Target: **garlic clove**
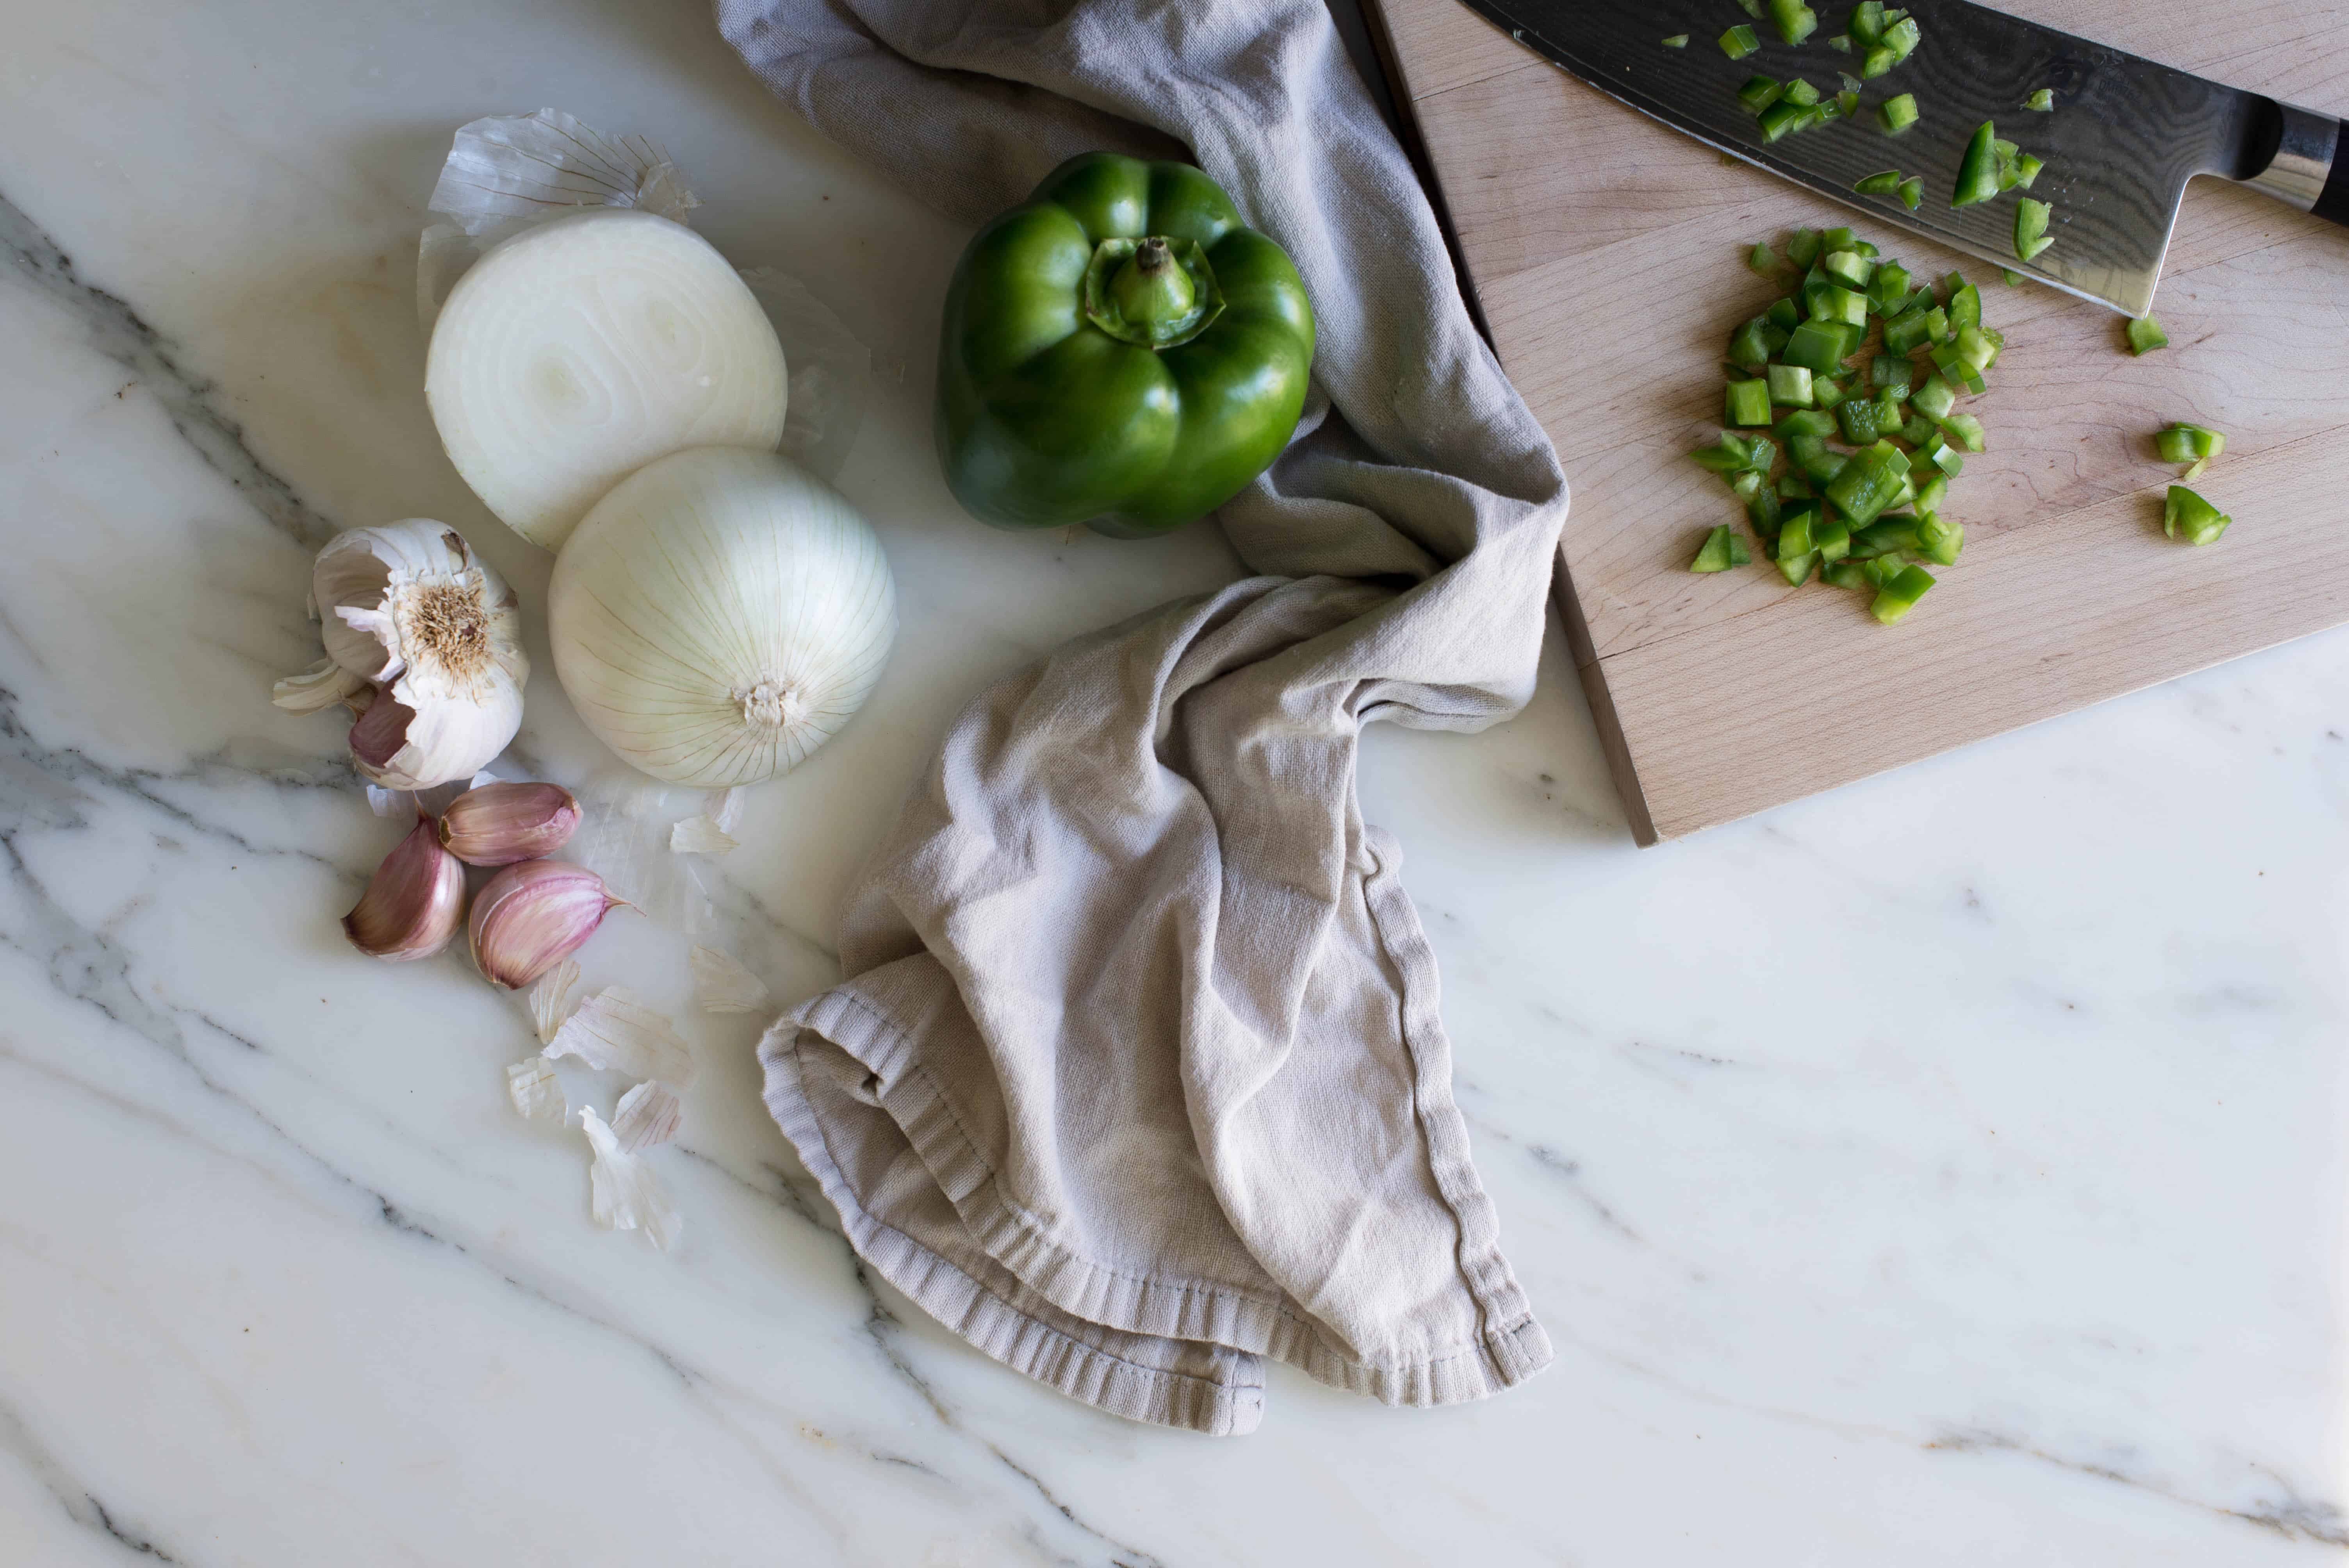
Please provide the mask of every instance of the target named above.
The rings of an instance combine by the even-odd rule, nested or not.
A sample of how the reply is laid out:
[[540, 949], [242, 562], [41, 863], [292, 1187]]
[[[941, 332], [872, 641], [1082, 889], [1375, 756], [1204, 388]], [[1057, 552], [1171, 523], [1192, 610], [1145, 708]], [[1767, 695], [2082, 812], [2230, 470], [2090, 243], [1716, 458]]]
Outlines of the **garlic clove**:
[[366, 679], [341, 667], [331, 658], [323, 658], [302, 674], [275, 681], [273, 689], [273, 704], [282, 709], [301, 714], [316, 712], [347, 701], [367, 686]]
[[549, 860], [533, 860], [510, 865], [492, 877], [474, 900], [468, 931], [474, 963], [485, 977], [504, 989], [528, 987], [589, 938], [610, 908], [624, 902], [609, 895], [601, 878], [583, 866]]
[[312, 593], [323, 614], [321, 632], [330, 659], [341, 670], [383, 687], [409, 717], [385, 711], [353, 737], [355, 758], [363, 776], [386, 788], [417, 789], [471, 777], [503, 749], [519, 728], [529, 662], [521, 648], [519, 603], [512, 592], [456, 531], [432, 520], [412, 519], [378, 528], [351, 530], [329, 542], [314, 566]]
[[440, 842], [461, 860], [475, 866], [500, 867], [548, 855], [569, 841], [582, 818], [579, 803], [570, 791], [549, 782], [493, 782], [462, 793], [446, 808], [440, 820]]
[[344, 918], [343, 926], [353, 945], [366, 954], [391, 961], [410, 961], [429, 957], [441, 951], [454, 936], [464, 916], [464, 865], [441, 847], [434, 823], [421, 819], [413, 830], [381, 862], [357, 905]]

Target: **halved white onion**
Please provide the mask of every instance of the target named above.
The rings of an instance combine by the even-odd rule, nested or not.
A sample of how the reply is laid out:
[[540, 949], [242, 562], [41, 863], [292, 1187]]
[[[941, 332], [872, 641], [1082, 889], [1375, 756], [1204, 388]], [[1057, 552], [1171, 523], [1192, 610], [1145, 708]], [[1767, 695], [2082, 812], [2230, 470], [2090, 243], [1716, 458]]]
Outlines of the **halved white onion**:
[[751, 783], [792, 767], [841, 727], [866, 698], [883, 668], [896, 627], [893, 576], [874, 531], [840, 494], [774, 452], [710, 447], [655, 460], [616, 486], [582, 521], [558, 556], [549, 592], [549, 631], [558, 678], [587, 727], [624, 758], [657, 779], [706, 789]]
[[679, 223], [641, 211], [595, 208], [528, 229], [496, 246], [460, 279], [435, 324], [428, 357], [426, 395], [451, 462], [489, 508], [517, 532], [548, 549], [559, 549], [581, 517], [617, 481], [651, 460], [688, 448], [725, 445], [772, 449], [783, 433], [788, 387], [784, 356], [768, 318], [743, 281], [709, 243]]

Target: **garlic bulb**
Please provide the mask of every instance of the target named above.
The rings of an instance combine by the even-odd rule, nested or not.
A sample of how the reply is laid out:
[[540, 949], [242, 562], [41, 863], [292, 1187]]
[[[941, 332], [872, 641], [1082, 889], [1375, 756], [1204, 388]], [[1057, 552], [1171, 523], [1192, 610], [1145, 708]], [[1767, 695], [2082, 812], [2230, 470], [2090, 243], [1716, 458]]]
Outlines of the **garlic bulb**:
[[335, 665], [378, 687], [352, 730], [351, 742], [357, 770], [371, 782], [389, 789], [413, 790], [471, 777], [502, 751], [520, 727], [528, 662], [521, 648], [519, 603], [513, 593], [454, 530], [431, 520], [410, 519], [382, 527], [351, 530], [328, 542], [314, 567], [313, 586], [326, 652]]
[[425, 385], [433, 419], [452, 462], [478, 495], [509, 527], [548, 550], [559, 549], [583, 515], [619, 480], [650, 460], [695, 446], [737, 445], [772, 449], [782, 438], [789, 387], [784, 355], [769, 319], [741, 277], [708, 242], [676, 222], [642, 211], [598, 207], [529, 228], [497, 245], [456, 283], [432, 329]]
[[877, 681], [895, 630], [895, 585], [877, 536], [843, 498], [785, 459], [769, 452], [713, 448], [678, 453], [650, 464], [616, 487], [585, 518], [558, 557], [550, 590], [550, 633], [558, 676], [586, 726], [624, 758], [660, 780], [709, 788], [751, 783], [793, 766], [843, 726]]

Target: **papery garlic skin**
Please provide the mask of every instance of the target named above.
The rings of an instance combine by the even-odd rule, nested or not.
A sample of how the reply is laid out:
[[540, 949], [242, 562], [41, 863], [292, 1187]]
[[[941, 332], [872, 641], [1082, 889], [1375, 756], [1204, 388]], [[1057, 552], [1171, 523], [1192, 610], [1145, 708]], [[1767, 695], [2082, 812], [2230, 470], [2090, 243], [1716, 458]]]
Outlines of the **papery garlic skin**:
[[566, 789], [544, 782], [497, 782], [474, 788], [456, 799], [441, 812], [439, 833], [443, 846], [469, 864], [483, 867], [501, 867], [543, 857], [563, 847], [574, 833], [582, 816], [578, 801]]
[[375, 685], [378, 693], [353, 727], [354, 765], [365, 779], [384, 788], [414, 790], [471, 777], [504, 749], [519, 728], [529, 662], [522, 650], [519, 601], [512, 590], [454, 530], [431, 520], [411, 519], [384, 526], [348, 531], [329, 542], [316, 560], [312, 584], [327, 655], [337, 666]]
[[896, 629], [895, 584], [877, 535], [844, 499], [787, 459], [769, 452], [709, 448], [667, 457], [629, 476], [587, 514], [558, 558], [549, 594], [550, 632], [558, 676], [585, 724], [621, 757], [657, 779], [710, 788], [749, 784], [792, 767], [844, 726], [877, 682]]
[[508, 989], [527, 988], [593, 935], [609, 909], [624, 902], [610, 896], [601, 878], [585, 867], [556, 861], [536, 860], [508, 866], [485, 884], [475, 898], [467, 929], [475, 966], [492, 983]]
[[278, 679], [273, 686], [273, 704], [281, 709], [305, 715], [351, 701], [361, 692], [368, 689], [368, 680], [342, 667], [331, 656], [319, 660], [301, 675]]
[[354, 946], [367, 955], [395, 962], [412, 961], [433, 956], [448, 945], [465, 918], [464, 865], [441, 847], [434, 822], [420, 819], [413, 830], [380, 863], [357, 905], [343, 919], [344, 931]]

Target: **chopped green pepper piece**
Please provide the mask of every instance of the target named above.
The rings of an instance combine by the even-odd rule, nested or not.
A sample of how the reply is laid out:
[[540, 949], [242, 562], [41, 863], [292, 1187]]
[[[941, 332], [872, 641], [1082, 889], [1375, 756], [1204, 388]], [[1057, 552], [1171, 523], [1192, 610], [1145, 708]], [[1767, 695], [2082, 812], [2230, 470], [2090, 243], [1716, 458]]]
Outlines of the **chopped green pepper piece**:
[[2045, 232], [2052, 214], [2052, 204], [2023, 196], [2018, 200], [2013, 233], [2014, 250], [2019, 260], [2031, 262], [2055, 242]]
[[1871, 304], [1880, 315], [1890, 317], [1906, 309], [1911, 279], [1907, 268], [1897, 262], [1880, 263], [1870, 284]]
[[1823, 411], [1834, 409], [1853, 394], [1852, 390], [1832, 377], [1815, 376], [1813, 386], [1815, 407]]
[[1820, 263], [1821, 268], [1831, 277], [1855, 290], [1867, 290], [1875, 271], [1875, 264], [1872, 260], [1855, 252], [1845, 251], [1828, 254]]
[[1757, 316], [1742, 326], [1731, 340], [1727, 356], [1733, 363], [1750, 369], [1757, 369], [1767, 362], [1773, 355], [1785, 346], [1788, 335], [1772, 325], [1767, 316]]
[[1729, 383], [1726, 393], [1726, 423], [1742, 427], [1768, 427], [1771, 423], [1769, 383], [1764, 378]]
[[1905, 422], [1899, 432], [1901, 438], [1920, 449], [1938, 438], [1938, 428], [1931, 420], [1921, 413], [1912, 413]]
[[1897, 554], [1887, 554], [1861, 562], [1861, 570], [1871, 585], [1880, 588], [1889, 584], [1905, 569], [1905, 564]]
[[1844, 440], [1854, 447], [1865, 447], [1888, 433], [1881, 428], [1878, 406], [1871, 400], [1854, 397], [1843, 402], [1835, 409]]
[[1827, 489], [1827, 499], [1854, 524], [1865, 527], [1884, 511], [1909, 473], [1909, 459], [1898, 448], [1880, 438], [1854, 456]]
[[1766, 377], [1771, 401], [1775, 404], [1799, 409], [1809, 409], [1813, 403], [1812, 372], [1805, 367], [1775, 363], [1767, 367]]
[[2026, 109], [2042, 112], [2050, 112], [2055, 108], [2052, 89], [2042, 88], [2030, 95], [2023, 105]]
[[1899, 170], [1889, 170], [1872, 174], [1857, 182], [1853, 188], [1857, 193], [1879, 196], [1895, 195], [1903, 177]]
[[2167, 536], [2198, 546], [2216, 542], [2230, 524], [2231, 518], [2220, 512], [2206, 500], [2182, 484], [2169, 486], [2165, 501], [2164, 528]]
[[1824, 438], [1835, 433], [1836, 421], [1832, 415], [1811, 408], [1803, 408], [1782, 416], [1771, 433], [1780, 440], [1791, 443], [1798, 438]]
[[1845, 356], [1843, 334], [1836, 324], [1816, 319], [1804, 322], [1792, 332], [1779, 356], [1782, 362], [1809, 369], [1817, 377], [1832, 374]]
[[1889, 353], [1905, 356], [1928, 342], [1933, 335], [1930, 329], [1930, 312], [1913, 307], [1886, 320], [1883, 330], [1883, 346]]
[[1827, 450], [1823, 443], [1816, 443], [1794, 457], [1805, 475], [1814, 485], [1821, 487], [1830, 486], [1839, 478], [1849, 462], [1845, 457]]
[[1753, 558], [1751, 551], [1743, 540], [1733, 531], [1730, 542], [1730, 563], [1733, 567], [1751, 564]]
[[2195, 425], [2180, 423], [2168, 428], [2156, 438], [2161, 460], [2168, 462], [2205, 462], [2223, 453], [2227, 438], [2222, 433]]
[[[1783, 298], [1774, 303], [1765, 315], [1765, 318], [1772, 327], [1777, 329], [1782, 335], [1791, 332], [1801, 321], [1802, 315], [1799, 306], [1790, 298]], [[1806, 266], [1810, 263], [1797, 262], [1796, 265]]]
[[2023, 153], [2016, 161], [2013, 170], [2013, 187], [2026, 190], [2031, 188], [2044, 166], [2043, 160], [2033, 154]]
[[1862, 89], [1863, 84], [1859, 78], [1853, 77], [1848, 71], [1838, 71], [1838, 79], [1844, 92], [1856, 93]]
[[1962, 548], [1964, 532], [1962, 525], [1944, 521], [1928, 510], [1920, 513], [1918, 524], [1919, 553], [1933, 563], [1946, 566], [1954, 564]]
[[1920, 177], [1911, 177], [1903, 181], [1898, 190], [1898, 194], [1904, 206], [1912, 212], [1920, 209], [1923, 199], [1924, 184]]
[[1751, 270], [1766, 278], [1776, 278], [1780, 270], [1780, 258], [1766, 243], [1757, 242], [1749, 250], [1745, 263]]
[[1904, 93], [1887, 99], [1880, 107], [1878, 112], [1880, 123], [1888, 133], [1899, 134], [1913, 125], [1920, 117], [1914, 94]]
[[1777, 552], [1782, 559], [1792, 554], [1806, 554], [1813, 550], [1814, 530], [1817, 523], [1816, 509], [1793, 509], [1784, 512], [1777, 540]]
[[1797, 78], [1786, 83], [1783, 95], [1786, 101], [1806, 108], [1816, 105], [1820, 100], [1821, 95], [1816, 88], [1804, 79]]
[[2127, 329], [2127, 341], [2132, 354], [2139, 356], [2168, 346], [2169, 341], [2157, 319], [2149, 315], [2129, 321]]
[[1840, 117], [1846, 119], [1857, 118], [1860, 100], [1858, 91], [1847, 89], [1837, 94], [1833, 102]]
[[1878, 388], [1899, 387], [1905, 396], [1911, 380], [1912, 369], [1911, 362], [1906, 357], [1895, 355], [1878, 355], [1870, 361], [1870, 383]]
[[1847, 524], [1840, 520], [1829, 520], [1813, 526], [1811, 539], [1812, 546], [1823, 562], [1833, 562], [1844, 559], [1849, 548], [1850, 531]]
[[1732, 563], [1731, 555], [1732, 529], [1725, 525], [1712, 529], [1688, 569], [1692, 573], [1714, 573], [1728, 571]]
[[1744, 58], [1757, 52], [1761, 45], [1752, 26], [1741, 24], [1731, 27], [1721, 36], [1718, 42], [1723, 52], [1733, 60]]
[[1822, 583], [1839, 588], [1851, 589], [1872, 586], [1872, 580], [1863, 563], [1848, 560], [1840, 560], [1823, 566], [1819, 572]]
[[1970, 414], [1955, 413], [1938, 421], [1946, 433], [1954, 437], [1968, 452], [1980, 453], [1985, 450], [1985, 434], [1980, 420]]
[[1865, 78], [1873, 79], [1888, 73], [1898, 65], [1899, 60], [1895, 51], [1888, 46], [1880, 45], [1867, 49], [1862, 57], [1860, 75]]
[[1934, 585], [1936, 580], [1920, 566], [1909, 565], [1879, 589], [1870, 612], [1881, 624], [1897, 624]]
[[2022, 286], [2026, 281], [2023, 275], [2011, 269], [2002, 267], [2002, 280], [2005, 287], [2013, 288]]
[[1759, 480], [1765, 478], [1777, 460], [1778, 453], [1777, 444], [1766, 437], [1758, 435], [1749, 438], [1749, 465]]
[[1913, 516], [1895, 513], [1887, 515], [1875, 523], [1852, 533], [1850, 559], [1868, 560], [1895, 556], [1919, 548], [1918, 523]]
[[1982, 304], [1978, 288], [1960, 278], [1951, 294], [1946, 310], [1947, 325], [1943, 335], [1945, 341], [1953, 341], [1968, 328], [1979, 329], [1982, 320]]
[[1700, 449], [1691, 454], [1693, 460], [1712, 471], [1726, 474], [1740, 472], [1751, 466], [1751, 449], [1746, 438], [1725, 430], [1716, 446]]
[[1949, 477], [1955, 478], [1962, 472], [1963, 457], [1946, 441], [1942, 439], [1927, 449], [1925, 456]]
[[1963, 154], [1951, 201], [1952, 209], [1988, 201], [1999, 194], [1997, 159], [1994, 152], [1995, 134], [1994, 122], [1985, 121], [1975, 130]]
[[[1866, 295], [1849, 289], [1829, 286], [1819, 291], [1813, 297], [1813, 317], [1816, 324], [1847, 325], [1862, 329], [1863, 336], [1868, 315]], [[1847, 343], [1838, 359], [1849, 354], [1855, 345]]]
[[1806, 227], [1799, 227], [1795, 230], [1786, 245], [1786, 252], [1794, 265], [1806, 270], [1816, 263], [1820, 253], [1820, 236], [1816, 232]]
[[1839, 226], [1821, 232], [1823, 253], [1856, 250], [1859, 242], [1851, 228]]
[[1777, 557], [1777, 565], [1785, 580], [1792, 586], [1801, 586], [1807, 579], [1817, 559], [1816, 552], [1806, 552], [1790, 556], [1782, 550]]
[[1852, 49], [1852, 42], [1847, 35], [1836, 35], [1826, 39], [1826, 46], [1838, 52], [1849, 54]]
[[1737, 96], [1749, 113], [1758, 115], [1785, 96], [1784, 85], [1767, 76], [1757, 75], [1750, 77], [1738, 90]]
[[1889, 20], [1881, 38], [1881, 45], [1890, 50], [1893, 56], [1892, 64], [1897, 66], [1909, 58], [1921, 41], [1921, 31], [1915, 19], [1905, 16], [1898, 20]]
[[1737, 0], [1740, 6], [1749, 15], [1758, 20], [1764, 16], [1761, 0]]
[[1765, 537], [1775, 537], [1781, 515], [1780, 498], [1769, 484], [1757, 482], [1754, 493], [1744, 498], [1746, 513], [1750, 521], [1758, 533]]
[[1774, 143], [1792, 132], [1807, 127], [1812, 110], [1808, 108], [1782, 100], [1761, 111], [1759, 122], [1765, 142]]
[[1684, 49], [1690, 42], [1690, 36], [1685, 33], [1666, 37], [1661, 41], [1664, 47], [1675, 49]]
[[1801, 500], [1811, 499], [1813, 492], [1808, 480], [1801, 473], [1790, 471], [1778, 479], [1776, 485], [1776, 493], [1781, 500]]
[[1937, 471], [1930, 474], [1924, 484], [1917, 489], [1913, 500], [1916, 510], [1920, 513], [1937, 512], [1947, 495], [1949, 487], [1947, 476]]
[[1862, 42], [1873, 44], [1881, 37], [1884, 27], [1884, 7], [1880, 0], [1862, 0], [1855, 7], [1847, 24], [1847, 31], [1850, 36]]
[[1989, 369], [1995, 361], [1998, 352], [1992, 341], [1978, 326], [1967, 325], [1961, 328], [1953, 346], [1960, 363], [1967, 372], [1977, 377]]
[[1948, 417], [1954, 408], [1956, 401], [1956, 392], [1939, 374], [1930, 375], [1912, 395], [1911, 402], [1920, 414], [1937, 421]]
[[1816, 12], [1801, 0], [1767, 0], [1767, 9], [1784, 41], [1790, 45], [1799, 45], [1812, 36], [1818, 25]]

